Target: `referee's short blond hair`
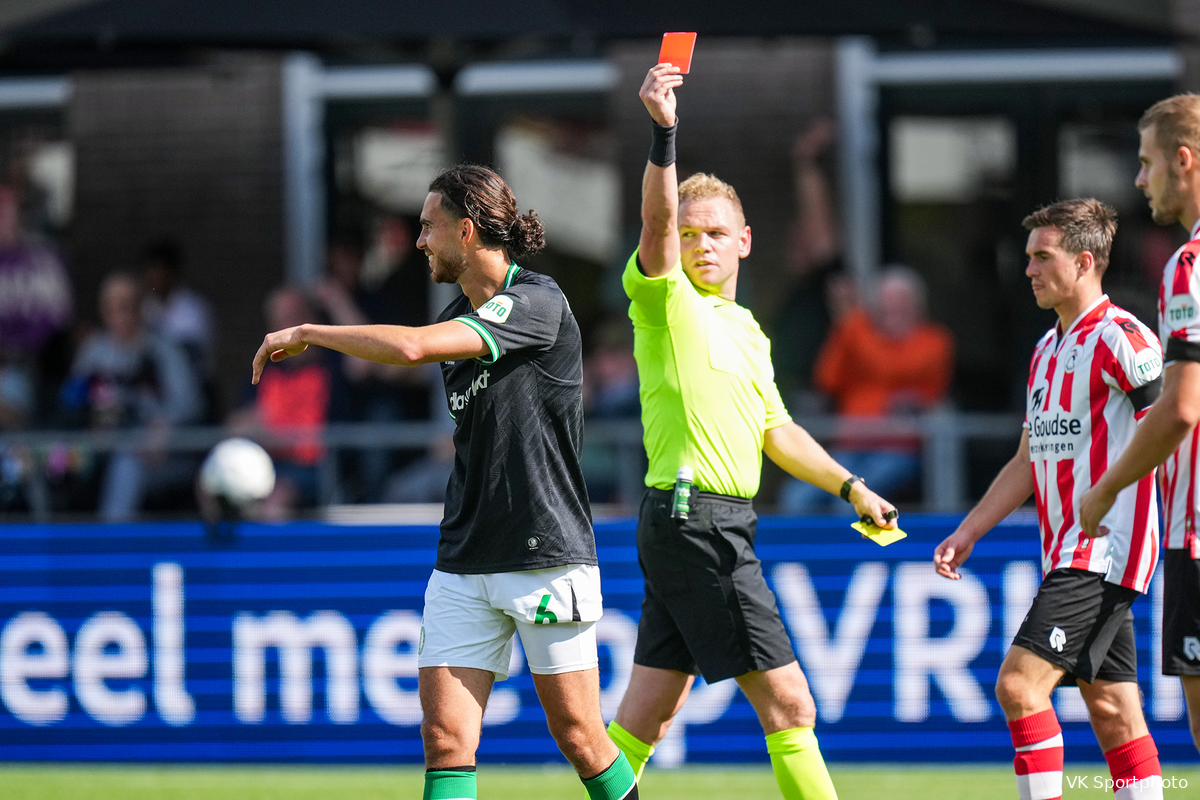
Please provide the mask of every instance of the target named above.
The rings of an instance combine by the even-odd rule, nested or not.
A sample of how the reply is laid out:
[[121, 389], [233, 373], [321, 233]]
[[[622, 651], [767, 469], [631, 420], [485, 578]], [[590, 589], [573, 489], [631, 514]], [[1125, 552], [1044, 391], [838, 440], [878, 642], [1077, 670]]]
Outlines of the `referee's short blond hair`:
[[706, 173], [695, 173], [680, 184], [678, 188], [678, 196], [680, 204], [695, 200], [708, 199], [724, 199], [730, 202], [741, 224], [745, 225], [745, 216], [740, 199], [732, 186], [713, 175]]
[[1167, 98], [1156, 103], [1144, 112], [1138, 124], [1138, 131], [1143, 132], [1151, 126], [1155, 126], [1155, 138], [1159, 147], [1169, 157], [1181, 146], [1187, 147], [1200, 157], [1200, 94], [1184, 93]]

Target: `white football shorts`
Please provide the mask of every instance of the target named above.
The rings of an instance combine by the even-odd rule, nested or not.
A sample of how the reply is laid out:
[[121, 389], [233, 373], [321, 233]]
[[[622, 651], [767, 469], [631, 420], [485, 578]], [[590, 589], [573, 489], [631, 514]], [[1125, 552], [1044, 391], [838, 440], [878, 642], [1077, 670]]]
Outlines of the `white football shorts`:
[[571, 565], [549, 569], [487, 574], [457, 574], [434, 570], [427, 586], [418, 656], [418, 667], [453, 666], [493, 671], [498, 681], [508, 678], [513, 632], [519, 632], [530, 672], [537, 674], [558, 674], [588, 669], [598, 666], [595, 624], [603, 614], [599, 568], [591, 565]]

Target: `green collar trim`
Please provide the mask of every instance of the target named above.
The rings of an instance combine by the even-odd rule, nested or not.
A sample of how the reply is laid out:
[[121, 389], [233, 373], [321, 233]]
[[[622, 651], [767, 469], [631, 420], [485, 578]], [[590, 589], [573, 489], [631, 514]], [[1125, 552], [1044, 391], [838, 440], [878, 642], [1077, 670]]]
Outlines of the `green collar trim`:
[[502, 290], [508, 289], [511, 285], [517, 273], [521, 268], [513, 262], [510, 266], [506, 275], [504, 285]]

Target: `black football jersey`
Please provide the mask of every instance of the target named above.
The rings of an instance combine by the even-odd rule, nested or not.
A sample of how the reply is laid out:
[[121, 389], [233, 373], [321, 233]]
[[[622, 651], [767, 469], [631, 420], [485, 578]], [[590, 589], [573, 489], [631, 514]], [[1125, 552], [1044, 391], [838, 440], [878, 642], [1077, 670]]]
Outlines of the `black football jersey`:
[[490, 349], [487, 357], [442, 363], [448, 408], [456, 424], [454, 439], [456, 459], [448, 487], [436, 568], [445, 572], [471, 574], [518, 571], [597, 562], [589, 503], [580, 464], [583, 432], [581, 334], [565, 297], [552, 278], [512, 265], [503, 288], [477, 311], [463, 294], [439, 314], [438, 321], [457, 320], [475, 329]]

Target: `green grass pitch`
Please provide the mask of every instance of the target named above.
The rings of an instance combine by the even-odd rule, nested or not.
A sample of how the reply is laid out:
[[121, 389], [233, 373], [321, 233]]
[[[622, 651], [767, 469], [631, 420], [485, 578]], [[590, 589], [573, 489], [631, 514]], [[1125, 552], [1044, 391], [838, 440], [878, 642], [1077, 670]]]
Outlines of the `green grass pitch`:
[[[403, 800], [422, 796], [422, 770], [413, 768], [213, 767], [99, 767], [68, 765], [0, 765], [0, 796], [8, 800], [225, 800]], [[885, 798], [889, 800], [928, 800], [942, 797], [955, 800], [1011, 800], [1017, 794], [1011, 770], [1002, 766], [876, 766], [835, 765], [830, 768], [841, 800]], [[648, 800], [713, 800], [780, 797], [768, 765], [746, 767], [687, 767], [676, 770], [648, 770], [641, 783], [642, 796]], [[484, 800], [585, 799], [587, 794], [573, 773], [564, 767], [501, 767], [484, 764], [479, 773], [479, 796]], [[1087, 788], [1065, 788], [1064, 800], [1112, 797], [1095, 780], [1108, 778], [1107, 768], [1100, 764], [1087, 767], [1068, 767], [1067, 776], [1080, 776]], [[1164, 776], [1188, 782], [1188, 788], [1166, 789], [1165, 798], [1200, 797], [1200, 765], [1164, 766]]]

